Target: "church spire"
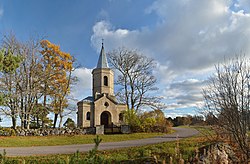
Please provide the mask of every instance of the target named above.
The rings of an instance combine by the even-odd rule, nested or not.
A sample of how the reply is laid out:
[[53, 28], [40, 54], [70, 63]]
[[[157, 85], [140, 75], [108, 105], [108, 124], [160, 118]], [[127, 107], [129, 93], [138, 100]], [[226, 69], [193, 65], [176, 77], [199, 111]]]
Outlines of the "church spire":
[[96, 69], [97, 68], [109, 68], [106, 56], [105, 51], [104, 53], [103, 39], [102, 40], [102, 46], [100, 54], [97, 65]]

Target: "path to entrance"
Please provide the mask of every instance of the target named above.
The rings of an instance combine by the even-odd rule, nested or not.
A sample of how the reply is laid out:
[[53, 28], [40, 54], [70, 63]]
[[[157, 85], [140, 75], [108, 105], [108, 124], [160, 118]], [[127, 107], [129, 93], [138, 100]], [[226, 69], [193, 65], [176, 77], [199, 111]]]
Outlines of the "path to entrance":
[[[0, 154], [5, 149], [7, 154], [5, 155], [10, 156], [27, 156], [38, 155], [59, 154], [72, 154], [76, 152], [78, 150], [81, 152], [86, 152], [90, 150], [94, 147], [94, 144], [81, 144], [77, 145], [73, 145], [53, 146], [47, 146], [25, 147], [0, 147]], [[185, 138], [193, 136], [199, 133], [198, 132], [198, 131], [194, 129], [190, 128], [172, 128], [177, 131], [176, 132], [172, 134], [165, 135], [152, 138], [143, 139], [117, 142], [113, 142], [101, 143], [98, 150], [102, 150], [115, 149], [130, 147], [141, 146], [150, 144], [154, 144], [163, 142], [172, 141], [176, 140], [177, 136], [181, 139], [181, 138]]]

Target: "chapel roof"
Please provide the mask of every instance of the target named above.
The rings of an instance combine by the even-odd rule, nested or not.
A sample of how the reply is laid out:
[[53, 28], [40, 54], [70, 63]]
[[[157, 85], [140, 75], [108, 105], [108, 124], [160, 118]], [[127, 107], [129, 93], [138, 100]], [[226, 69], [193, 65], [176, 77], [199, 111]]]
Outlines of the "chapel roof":
[[109, 68], [106, 55], [104, 49], [103, 43], [102, 42], [102, 46], [100, 54], [97, 65], [96, 69], [97, 68]]
[[80, 101], [81, 102], [86, 102], [87, 103], [94, 102], [94, 100], [93, 96], [89, 96]]

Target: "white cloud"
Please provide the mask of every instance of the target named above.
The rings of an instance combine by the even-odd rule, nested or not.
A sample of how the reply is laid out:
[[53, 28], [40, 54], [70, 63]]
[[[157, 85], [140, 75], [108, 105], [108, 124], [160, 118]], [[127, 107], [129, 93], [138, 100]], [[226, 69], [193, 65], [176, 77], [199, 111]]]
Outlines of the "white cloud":
[[205, 82], [204, 80], [192, 79], [187, 79], [187, 80], [175, 82], [172, 82], [163, 92], [163, 94], [167, 102], [168, 109], [182, 108], [195, 107], [199, 107], [203, 105], [202, 91], [203, 85], [204, 87]]
[[91, 75], [92, 69], [82, 68], [78, 68], [73, 72], [73, 76], [76, 76], [78, 79], [77, 84], [72, 87], [71, 96], [75, 98], [79, 101], [84, 98], [90, 95], [92, 95], [92, 73]]
[[163, 65], [158, 62], [156, 62], [156, 66], [153, 72], [153, 74], [156, 78], [157, 76], [158, 82], [159, 84], [166, 85], [170, 84], [176, 77], [177, 76], [174, 71], [169, 68], [168, 64]]
[[112, 26], [112, 24], [106, 21], [100, 21], [95, 24], [93, 28], [93, 34], [91, 37], [91, 42], [93, 47], [98, 51], [99, 51], [101, 39], [104, 39], [105, 47], [105, 49], [110, 50], [115, 48], [124, 46], [128, 47], [132, 47], [133, 43], [135, 43], [139, 33], [138, 31], [130, 31], [126, 29], [114, 29], [116, 28]]
[[164, 111], [165, 115], [165, 117], [169, 117], [174, 118], [178, 116], [182, 116], [193, 115], [199, 115], [199, 112], [193, 109], [189, 109], [189, 110], [182, 108], [178, 108], [180, 109], [172, 109], [166, 110]]
[[161, 64], [168, 63], [170, 68], [177, 71], [204, 69], [214, 65], [214, 62], [222, 61], [225, 56], [231, 56], [240, 51], [246, 52], [246, 54], [250, 52], [248, 44], [250, 40], [250, 18], [246, 13], [238, 12], [234, 12], [230, 10], [231, 2], [226, 0], [192, 1], [182, 0], [178, 1], [174, 0], [157, 0], [147, 10], [148, 15], [155, 12], [162, 20], [151, 30], [146, 28], [131, 30], [116, 28], [110, 23], [105, 21], [97, 22], [93, 28], [93, 34], [91, 38], [92, 44], [98, 49], [102, 38], [104, 38], [108, 49], [116, 48], [120, 46], [125, 46], [131, 48], [136, 48], [153, 57], [161, 63]]
[[[160, 54], [167, 54], [168, 58], [173, 69], [185, 70], [188, 69], [195, 70], [209, 67], [218, 61], [222, 60], [226, 56], [231, 56], [242, 50], [248, 52], [250, 51], [247, 44], [250, 40], [245, 36], [250, 36], [248, 23], [250, 23], [250, 19], [244, 14], [240, 15], [229, 10], [231, 4], [230, 1], [222, 1], [212, 0], [206, 1], [202, 0], [203, 1], [178, 1], [156, 1], [151, 8], [151, 12], [156, 12], [164, 21], [159, 25], [158, 30], [152, 33], [160, 33], [162, 37], [160, 39], [165, 45], [166, 48], [160, 48], [165, 46], [160, 44], [161, 47], [158, 47]], [[228, 29], [222, 32], [223, 31], [220, 30], [224, 28]], [[182, 12], [175, 12], [180, 11]]]
[[146, 55], [153, 58], [157, 61], [156, 71], [154, 73], [157, 77], [162, 94], [167, 97], [171, 108], [199, 106], [202, 102], [201, 87], [203, 84], [203, 80], [195, 81], [189, 79], [206, 79], [216, 63], [223, 61], [225, 57], [230, 58], [240, 52], [245, 53], [247, 57], [250, 57], [250, 19], [249, 10], [246, 6], [250, 6], [250, 0], [244, 0], [233, 1], [223, 0], [201, 0], [197, 1], [191, 0], [156, 0], [153, 4], [146, 9], [146, 14], [156, 14], [159, 20], [155, 26], [149, 25], [151, 28], [143, 27], [138, 29], [130, 30], [123, 28], [117, 28], [111, 22], [103, 21], [97, 22], [93, 27], [93, 34], [91, 38], [92, 44], [98, 52], [101, 38], [105, 38], [105, 47], [108, 51], [123, 46], [130, 48], [136, 48]]

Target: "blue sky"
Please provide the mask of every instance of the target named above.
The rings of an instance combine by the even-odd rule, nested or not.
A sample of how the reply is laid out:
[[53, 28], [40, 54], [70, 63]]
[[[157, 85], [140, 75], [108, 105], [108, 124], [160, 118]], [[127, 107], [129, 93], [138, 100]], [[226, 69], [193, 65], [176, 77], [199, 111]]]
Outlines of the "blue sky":
[[91, 71], [96, 65], [101, 45], [101, 39], [104, 38], [106, 52], [122, 46], [130, 48], [137, 49], [145, 55], [155, 59], [157, 66], [154, 73], [158, 80], [157, 85], [159, 88], [158, 95], [162, 96], [164, 101], [168, 107], [165, 111], [166, 116], [173, 116], [189, 114], [193, 114], [196, 108], [202, 106], [202, 99], [201, 90], [208, 76], [213, 72], [214, 64], [223, 61], [225, 57], [229, 58], [240, 52], [250, 55], [250, 0], [244, 0], [132, 0], [21, 0], [0, 0], [0, 37], [11, 32], [15, 33], [18, 39], [25, 41], [32, 36], [44, 37], [54, 43], [60, 45], [62, 50], [70, 53], [75, 56], [81, 67], [75, 71], [75, 75], [79, 77], [79, 82], [73, 90], [72, 94], [79, 100], [91, 94]]

